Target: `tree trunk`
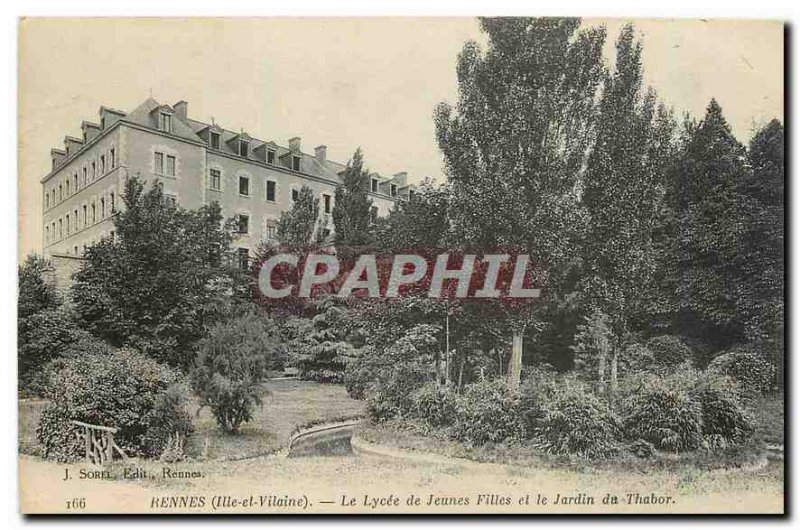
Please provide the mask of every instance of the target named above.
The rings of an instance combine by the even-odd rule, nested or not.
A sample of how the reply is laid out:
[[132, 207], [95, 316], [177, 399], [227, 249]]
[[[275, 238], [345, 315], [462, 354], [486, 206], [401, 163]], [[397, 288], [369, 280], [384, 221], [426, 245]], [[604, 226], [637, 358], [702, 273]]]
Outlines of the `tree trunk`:
[[598, 391], [601, 395], [605, 394], [606, 388], [606, 377], [607, 355], [607, 349], [604, 344], [599, 348], [598, 371]]
[[610, 377], [610, 393], [612, 400], [615, 399], [618, 388], [618, 349], [619, 348], [615, 347], [612, 352], [611, 360]]
[[458, 379], [458, 392], [460, 393], [462, 387], [463, 381], [463, 375], [465, 363], [465, 360], [462, 360], [460, 364]]
[[511, 358], [508, 366], [507, 383], [509, 390], [514, 391], [519, 390], [521, 377], [523, 342], [523, 334], [522, 330], [515, 330], [512, 339], [512, 349]]

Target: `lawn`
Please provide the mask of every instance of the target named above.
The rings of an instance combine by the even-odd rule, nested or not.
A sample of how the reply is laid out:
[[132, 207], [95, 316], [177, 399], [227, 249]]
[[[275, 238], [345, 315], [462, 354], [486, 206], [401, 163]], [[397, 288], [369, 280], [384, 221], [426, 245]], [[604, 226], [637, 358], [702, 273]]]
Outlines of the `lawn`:
[[[291, 435], [296, 428], [312, 423], [337, 420], [347, 417], [361, 416], [364, 412], [364, 404], [349, 397], [342, 385], [330, 385], [290, 379], [280, 379], [266, 381], [262, 387], [263, 407], [255, 409], [253, 420], [243, 425], [238, 436], [224, 434], [218, 428], [211, 412], [207, 407], [198, 411], [199, 406], [196, 398], [190, 402], [189, 409], [194, 418], [196, 430], [187, 445], [187, 455], [197, 459], [239, 459], [268, 454], [286, 447]], [[39, 454], [35, 431], [41, 411], [47, 401], [41, 400], [22, 400], [19, 404], [19, 440], [20, 452], [27, 454]]]

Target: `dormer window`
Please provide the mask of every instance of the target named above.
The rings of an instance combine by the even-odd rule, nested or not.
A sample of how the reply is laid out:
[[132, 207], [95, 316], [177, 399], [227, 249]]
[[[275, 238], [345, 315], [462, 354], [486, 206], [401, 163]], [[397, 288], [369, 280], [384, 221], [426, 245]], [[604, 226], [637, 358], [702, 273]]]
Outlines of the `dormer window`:
[[217, 149], [217, 151], [220, 147], [220, 142], [221, 136], [219, 133], [215, 132], [211, 132], [209, 138], [209, 146], [213, 149]]
[[371, 181], [371, 192], [376, 193], [378, 192], [378, 180], [374, 178], [372, 178]]
[[292, 170], [296, 171], [300, 171], [300, 157], [298, 156], [292, 156]]
[[398, 189], [396, 184], [391, 184], [390, 187], [390, 193], [392, 197], [396, 197], [397, 195]]
[[276, 154], [274, 150], [268, 150], [267, 153], [267, 163], [270, 164], [274, 164], [275, 162], [275, 156]]
[[161, 112], [159, 115], [159, 129], [165, 132], [172, 132], [172, 117], [169, 113]]
[[249, 149], [249, 144], [248, 142], [244, 140], [240, 140], [239, 143], [239, 155], [243, 157], [248, 157]]

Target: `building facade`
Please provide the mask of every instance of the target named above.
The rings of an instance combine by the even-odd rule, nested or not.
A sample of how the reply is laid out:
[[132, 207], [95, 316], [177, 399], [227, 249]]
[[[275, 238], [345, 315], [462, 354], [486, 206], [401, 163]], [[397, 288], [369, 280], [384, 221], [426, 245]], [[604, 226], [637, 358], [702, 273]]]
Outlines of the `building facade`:
[[[188, 102], [182, 101], [170, 106], [149, 98], [130, 114], [103, 106], [99, 112], [99, 124], [85, 121], [81, 125], [82, 137], [65, 136], [63, 149], [51, 149], [51, 172], [42, 179], [43, 221], [43, 247], [45, 255], [80, 258], [88, 247], [105, 237], [113, 236], [113, 216], [122, 206], [120, 198], [127, 176], [137, 176], [149, 182], [162, 182], [167, 199], [186, 209], [197, 209], [203, 205], [218, 201], [226, 218], [234, 218], [240, 233], [235, 242], [241, 257], [252, 253], [262, 241], [274, 240], [278, 218], [282, 212], [291, 208], [293, 200], [302, 186], [308, 186], [320, 202], [320, 230], [333, 233], [332, 213], [335, 188], [341, 184], [345, 165], [328, 160], [325, 145], [316, 146], [313, 156], [302, 151], [300, 138], [291, 138], [285, 146], [256, 138], [244, 131], [234, 132], [213, 123], [205, 123], [188, 117]], [[374, 215], [386, 216], [398, 201], [409, 197], [412, 192], [405, 172], [388, 177], [371, 173], [370, 190]]]

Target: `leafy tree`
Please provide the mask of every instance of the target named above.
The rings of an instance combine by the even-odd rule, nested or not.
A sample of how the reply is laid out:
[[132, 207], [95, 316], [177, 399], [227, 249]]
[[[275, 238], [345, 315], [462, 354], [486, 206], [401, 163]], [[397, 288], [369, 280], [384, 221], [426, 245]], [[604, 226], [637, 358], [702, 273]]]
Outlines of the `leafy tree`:
[[347, 308], [336, 304], [332, 298], [324, 298], [317, 303], [317, 314], [310, 320], [310, 326], [298, 326], [296, 335], [290, 344], [290, 351], [296, 352], [293, 363], [298, 367], [300, 378], [322, 382], [341, 382], [346, 364], [353, 356], [354, 350], [347, 336], [348, 326], [344, 323], [350, 316]]
[[191, 374], [194, 390], [200, 396], [203, 406], [208, 406], [214, 415], [220, 428], [227, 433], [237, 434], [242, 423], [251, 420], [254, 407], [261, 404], [261, 380], [270, 361], [278, 354], [279, 342], [279, 331], [272, 321], [257, 313], [252, 312], [212, 325], [207, 335], [198, 344], [198, 352]]
[[609, 336], [606, 348], [602, 348], [600, 387], [604, 390], [606, 374], [602, 373], [608, 363], [612, 373], [612, 389], [616, 384], [618, 357], [623, 348], [621, 340], [628, 330], [629, 317], [641, 311], [642, 287], [650, 284], [656, 266], [653, 239], [661, 193], [660, 184], [664, 181], [669, 160], [668, 155], [673, 126], [670, 112], [663, 107], [656, 108], [654, 91], [642, 88], [641, 42], [636, 40], [633, 25], [627, 25], [622, 30], [616, 43], [616, 58], [614, 71], [605, 76], [599, 110], [596, 139], [583, 180], [582, 200], [588, 215], [583, 247], [584, 270], [581, 284], [585, 300], [599, 309], [589, 319], [595, 322], [597, 313], [608, 317]]
[[380, 219], [376, 224], [376, 234], [377, 246], [383, 251], [404, 250], [424, 248], [436, 248], [441, 246], [446, 242], [449, 228], [447, 213], [450, 200], [450, 189], [445, 186], [436, 186], [430, 180], [426, 180], [418, 188], [408, 201], [400, 201], [387, 217]]
[[308, 186], [304, 186], [299, 190], [297, 198], [294, 202], [291, 210], [282, 212], [277, 227], [277, 238], [280, 243], [291, 248], [301, 248], [311, 243], [316, 231], [319, 215], [319, 199], [313, 197], [313, 192]]
[[488, 36], [488, 47], [484, 53], [474, 41], [465, 45], [458, 61], [459, 100], [455, 108], [440, 103], [435, 112], [437, 139], [444, 156], [446, 172], [453, 188], [450, 216], [456, 240], [468, 248], [489, 249], [502, 245], [519, 246], [530, 252], [534, 263], [541, 264], [536, 286], [543, 288], [545, 298], [531, 311], [515, 307], [504, 316], [514, 322], [514, 338], [509, 373], [509, 386], [519, 387], [524, 332], [529, 327], [539, 329], [537, 313], [547, 301], [558, 297], [574, 261], [579, 240], [578, 228], [584, 223], [576, 189], [592, 137], [596, 104], [595, 98], [603, 70], [601, 53], [606, 31], [601, 28], [580, 29], [580, 20], [572, 18], [498, 18], [480, 20], [481, 28]]
[[372, 243], [370, 231], [372, 201], [368, 195], [370, 179], [369, 173], [363, 166], [363, 153], [359, 147], [354, 154], [343, 173], [342, 178], [343, 184], [336, 187], [334, 206], [332, 212], [332, 217], [335, 229], [335, 243], [338, 249], [360, 249]]
[[214, 313], [213, 301], [220, 296], [232, 293], [236, 277], [230, 250], [232, 231], [229, 223], [224, 225], [219, 204], [213, 203], [191, 213], [172, 206], [165, 200], [161, 184], [156, 183], [146, 190], [143, 182], [136, 178], [126, 180], [122, 198], [126, 207], [114, 218], [116, 237], [105, 239], [87, 250], [83, 266], [75, 275], [72, 296], [81, 325], [90, 332], [116, 346], [129, 345], [162, 362], [185, 368], [191, 364], [194, 345], [202, 335], [208, 317]]
[[55, 308], [60, 304], [53, 284], [46, 281], [44, 276], [49, 266], [48, 262], [41, 256], [34, 254], [29, 254], [26, 258], [24, 263], [18, 267], [18, 321], [21, 325], [30, 316], [41, 311]]

